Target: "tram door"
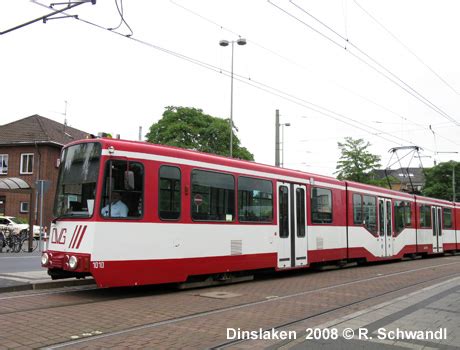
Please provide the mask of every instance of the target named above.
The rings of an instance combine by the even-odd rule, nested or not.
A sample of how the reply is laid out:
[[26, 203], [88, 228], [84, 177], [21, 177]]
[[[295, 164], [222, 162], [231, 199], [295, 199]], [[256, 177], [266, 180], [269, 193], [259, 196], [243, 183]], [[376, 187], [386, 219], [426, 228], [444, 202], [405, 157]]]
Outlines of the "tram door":
[[442, 223], [442, 209], [443, 208], [439, 207], [432, 206], [432, 218], [433, 240], [433, 252], [435, 253], [439, 253], [443, 252], [443, 246]]
[[388, 257], [393, 256], [393, 231], [392, 208], [392, 203], [390, 199], [383, 198], [379, 198], [379, 235], [378, 239], [381, 250], [380, 249], [381, 257]]
[[289, 268], [299, 266], [303, 266], [307, 264], [307, 236], [306, 213], [306, 186], [281, 182], [277, 184], [278, 192], [278, 268]]

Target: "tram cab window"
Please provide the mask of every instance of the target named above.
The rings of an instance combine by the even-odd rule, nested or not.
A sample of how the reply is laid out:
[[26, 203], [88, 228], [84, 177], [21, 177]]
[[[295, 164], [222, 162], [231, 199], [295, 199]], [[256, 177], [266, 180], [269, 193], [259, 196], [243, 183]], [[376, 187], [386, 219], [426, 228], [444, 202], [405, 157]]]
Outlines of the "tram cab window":
[[191, 215], [193, 220], [200, 221], [234, 221], [235, 215], [235, 181], [232, 175], [207, 171], [197, 170], [193, 170], [191, 176]]
[[170, 166], [161, 166], [159, 172], [159, 215], [162, 220], [175, 220], [179, 219], [181, 211], [181, 173], [179, 168]]
[[327, 189], [313, 187], [311, 191], [311, 215], [312, 223], [318, 223], [322, 224], [327, 223], [332, 223], [333, 219], [332, 212], [332, 191]]
[[271, 181], [246, 177], [239, 177], [238, 182], [238, 215], [240, 221], [253, 222], [271, 222], [273, 218], [273, 190]]
[[142, 163], [117, 160], [109, 160], [106, 164], [103, 191], [101, 201], [101, 215], [105, 217], [119, 217], [138, 218], [142, 216], [143, 210], [144, 169]]
[[101, 146], [98, 142], [76, 144], [65, 148], [61, 156], [60, 163], [60, 168], [57, 186], [54, 210], [55, 217], [76, 217], [87, 218], [92, 216], [94, 211], [94, 205], [100, 164]]

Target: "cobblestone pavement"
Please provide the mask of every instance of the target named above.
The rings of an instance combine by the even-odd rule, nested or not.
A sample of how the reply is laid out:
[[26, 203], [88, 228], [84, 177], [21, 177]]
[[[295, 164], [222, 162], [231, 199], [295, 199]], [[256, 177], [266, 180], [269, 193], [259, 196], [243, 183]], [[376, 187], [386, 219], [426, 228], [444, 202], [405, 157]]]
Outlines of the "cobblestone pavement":
[[[460, 277], [456, 277], [449, 280], [367, 308], [321, 324], [313, 321], [300, 323], [291, 328], [283, 328], [286, 332], [291, 331], [296, 333], [296, 339], [276, 342], [250, 341], [236, 348], [267, 348], [271, 349], [296, 350], [311, 348], [344, 349], [348, 350], [359, 349], [460, 349]], [[317, 338], [323, 339], [314, 339], [313, 330], [318, 330]], [[332, 336], [335, 331], [338, 337]]]
[[[229, 328], [248, 330], [268, 329], [298, 321], [290, 326], [319, 325], [333, 321], [346, 329], [346, 322], [362, 322], [375, 328], [393, 327], [394, 323], [421, 312], [441, 317], [446, 310], [455, 310], [451, 305], [458, 304], [458, 289], [449, 294], [440, 294], [438, 299], [447, 302], [438, 304], [436, 300], [428, 304], [433, 310], [422, 308], [406, 313], [399, 313], [397, 319], [387, 318], [373, 325], [367, 320], [357, 320], [357, 313], [388, 301], [388, 307], [395, 307], [400, 297], [449, 280], [458, 286], [458, 280], [451, 280], [460, 275], [460, 255], [440, 258], [409, 261], [319, 272], [305, 272], [285, 273], [251, 282], [219, 287], [181, 291], [173, 291], [160, 287], [99, 290], [64, 290], [35, 293], [4, 293], [0, 295], [0, 349], [17, 348], [59, 347], [96, 349], [103, 348], [197, 349], [224, 346], [231, 348], [263, 348], [270, 347], [303, 348], [308, 345], [302, 342], [256, 341], [228, 343], [227, 332]], [[363, 346], [395, 346], [391, 344], [354, 339], [343, 346], [351, 346], [356, 343], [358, 348]], [[441, 325], [449, 319], [458, 326], [458, 314], [451, 313], [437, 321]], [[447, 328], [448, 336], [459, 335], [458, 328]], [[342, 339], [324, 345], [328, 347], [340, 346]], [[356, 318], [340, 318], [355, 313]], [[372, 316], [372, 322], [377, 321], [377, 316]], [[382, 307], [375, 312], [385, 311]], [[415, 300], [415, 295], [407, 300]]]

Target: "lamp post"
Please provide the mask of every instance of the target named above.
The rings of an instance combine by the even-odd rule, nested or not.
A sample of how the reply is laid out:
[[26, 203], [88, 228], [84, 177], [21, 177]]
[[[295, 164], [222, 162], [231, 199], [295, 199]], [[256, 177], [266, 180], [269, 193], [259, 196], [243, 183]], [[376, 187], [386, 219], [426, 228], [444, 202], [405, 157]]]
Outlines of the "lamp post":
[[228, 46], [231, 42], [231, 87], [230, 108], [230, 157], [234, 156], [233, 155], [233, 68], [234, 48], [234, 44], [235, 42], [239, 45], [241, 46], [246, 45], [246, 39], [242, 38], [240, 38], [235, 41], [222, 40], [219, 41], [219, 45], [224, 47]]

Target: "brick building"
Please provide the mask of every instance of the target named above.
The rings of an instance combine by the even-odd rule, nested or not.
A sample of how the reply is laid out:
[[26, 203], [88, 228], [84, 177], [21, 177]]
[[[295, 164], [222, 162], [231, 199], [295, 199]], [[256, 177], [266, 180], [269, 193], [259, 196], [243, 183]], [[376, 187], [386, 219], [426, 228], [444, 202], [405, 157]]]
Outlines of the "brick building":
[[34, 115], [8, 124], [0, 125], [0, 180], [13, 177], [20, 178], [28, 183], [32, 189], [32, 195], [10, 191], [0, 191], [0, 215], [16, 216], [28, 220], [30, 211], [32, 211], [33, 224], [38, 224], [39, 220], [37, 208], [37, 197], [34, 184], [38, 180], [49, 180], [51, 184], [50, 188], [44, 195], [44, 210], [43, 215], [44, 225], [49, 227], [49, 223], [52, 219], [53, 204], [61, 149], [67, 143], [80, 139], [86, 138], [87, 133], [38, 115]]

